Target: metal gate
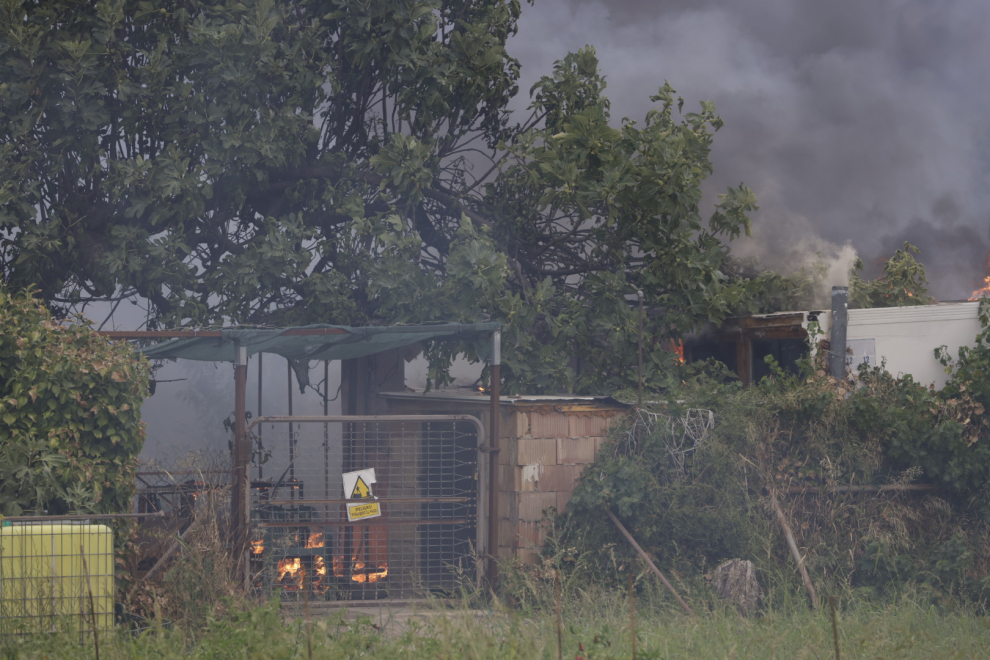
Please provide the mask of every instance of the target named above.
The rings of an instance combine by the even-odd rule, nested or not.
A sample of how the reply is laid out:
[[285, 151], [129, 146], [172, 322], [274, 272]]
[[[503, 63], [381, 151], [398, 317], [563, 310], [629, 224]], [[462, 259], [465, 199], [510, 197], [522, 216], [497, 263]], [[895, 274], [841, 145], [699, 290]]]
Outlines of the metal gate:
[[[263, 596], [277, 595], [286, 600], [376, 600], [452, 594], [463, 580], [475, 583], [477, 564], [479, 470], [478, 452], [484, 441], [481, 421], [467, 415], [432, 415], [426, 416], [332, 417], [262, 417], [250, 423], [249, 437], [253, 447], [250, 477], [251, 535], [247, 576], [255, 592]], [[377, 481], [367, 484], [373, 494], [360, 502], [378, 502], [379, 517], [348, 521], [346, 504], [356, 502], [344, 492], [343, 473], [373, 469]]]

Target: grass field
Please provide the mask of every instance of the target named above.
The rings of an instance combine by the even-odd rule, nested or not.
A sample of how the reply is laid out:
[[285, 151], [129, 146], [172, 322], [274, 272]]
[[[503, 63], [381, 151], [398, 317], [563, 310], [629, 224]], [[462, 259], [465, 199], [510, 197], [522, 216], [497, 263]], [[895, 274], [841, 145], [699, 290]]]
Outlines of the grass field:
[[[337, 615], [306, 622], [287, 618], [275, 603], [214, 621], [194, 635], [187, 631], [155, 628], [139, 633], [126, 632], [104, 633], [99, 640], [100, 659], [267, 659], [312, 658], [516, 660], [558, 658], [556, 618], [554, 612], [520, 612], [505, 610], [455, 610], [414, 619], [402, 625], [388, 625], [383, 633], [380, 619]], [[770, 611], [758, 619], [744, 620], [731, 611], [709, 612], [693, 619], [643, 598], [637, 604], [637, 656], [640, 660], [663, 658], [701, 658], [822, 659], [835, 657], [832, 622], [827, 609], [815, 613], [798, 608], [787, 614]], [[862, 605], [841, 610], [837, 617], [841, 658], [990, 658], [990, 619], [969, 613], [943, 612], [909, 599], [897, 604], [881, 608]], [[600, 595], [593, 598], [571, 599], [563, 612], [563, 658], [593, 660], [632, 658], [628, 603], [623, 597]], [[42, 636], [2, 640], [3, 658], [88, 659], [96, 656], [92, 638], [80, 644], [79, 637]]]

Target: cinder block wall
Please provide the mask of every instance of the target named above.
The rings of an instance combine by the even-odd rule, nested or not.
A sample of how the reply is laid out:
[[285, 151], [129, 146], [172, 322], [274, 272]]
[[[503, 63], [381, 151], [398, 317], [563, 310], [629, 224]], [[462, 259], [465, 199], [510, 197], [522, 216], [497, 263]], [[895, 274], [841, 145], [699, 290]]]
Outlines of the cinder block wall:
[[[604, 397], [577, 397], [550, 402], [544, 397], [503, 397], [501, 404], [498, 500], [498, 556], [534, 564], [547, 534], [542, 512], [552, 507], [565, 512], [578, 479], [588, 464], [592, 463], [608, 432], [628, 412], [628, 406]], [[381, 393], [388, 402], [388, 411], [393, 414], [469, 414], [477, 416], [488, 431], [488, 396], [474, 393], [454, 394], [439, 392], [429, 394]]]
[[559, 513], [565, 511], [578, 479], [587, 465], [593, 461], [610, 427], [626, 413], [625, 409], [596, 406], [568, 406], [562, 410], [547, 406], [528, 406], [518, 404], [503, 408], [499, 460], [499, 556], [534, 563], [546, 537], [544, 511], [554, 506]]

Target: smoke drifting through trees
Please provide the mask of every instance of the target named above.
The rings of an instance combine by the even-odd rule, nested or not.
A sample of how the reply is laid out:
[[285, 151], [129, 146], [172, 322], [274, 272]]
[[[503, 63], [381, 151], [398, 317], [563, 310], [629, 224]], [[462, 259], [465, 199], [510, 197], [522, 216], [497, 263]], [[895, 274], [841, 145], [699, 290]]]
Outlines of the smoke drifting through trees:
[[804, 245], [837, 254], [848, 240], [869, 266], [908, 241], [920, 246], [936, 298], [965, 298], [984, 275], [988, 244], [987, 183], [990, 167], [990, 123], [984, 110], [990, 103], [990, 40], [986, 36], [990, 5], [976, 0], [948, 0], [938, 3], [904, 0], [865, 4], [850, 0], [827, 3], [795, 3], [776, 0], [669, 2], [572, 0], [568, 2], [540, 2], [524, 8], [519, 35], [509, 43], [510, 52], [522, 60], [523, 91], [561, 55], [589, 43], [595, 45], [608, 81], [614, 116], [643, 117], [651, 93], [667, 79], [687, 101], [685, 109], [695, 110], [700, 99], [712, 99], [726, 122], [713, 149], [715, 172], [705, 188], [711, 194], [744, 180], [757, 194], [762, 210], [754, 215], [754, 239], [736, 247], [739, 254], [751, 256], [756, 248], [771, 266], [780, 267], [782, 256], [794, 254], [792, 265], [799, 267], [808, 255], [794, 248]]

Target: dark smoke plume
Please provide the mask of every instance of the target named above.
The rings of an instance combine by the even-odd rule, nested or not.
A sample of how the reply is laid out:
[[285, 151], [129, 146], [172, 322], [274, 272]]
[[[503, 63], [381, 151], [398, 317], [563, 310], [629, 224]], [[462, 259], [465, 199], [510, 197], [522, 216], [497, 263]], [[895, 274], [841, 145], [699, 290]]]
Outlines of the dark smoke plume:
[[770, 267], [785, 268], [805, 247], [837, 255], [848, 241], [868, 264], [889, 255], [907, 239], [922, 248], [920, 260], [928, 266], [933, 294], [942, 299], [965, 298], [984, 277], [990, 226], [990, 113], [990, 4], [982, 0], [915, 0], [803, 2], [788, 0], [610, 0], [539, 1], [524, 10], [520, 33], [509, 46], [523, 64], [523, 90], [567, 52], [592, 43], [597, 49], [616, 117], [643, 118], [651, 94], [667, 79], [694, 109], [698, 100], [713, 99], [727, 124], [716, 138], [713, 156], [716, 172], [707, 189], [710, 196], [742, 180], [756, 191], [762, 208], [754, 217], [754, 240], [734, 248], [743, 256], [760, 256]]

